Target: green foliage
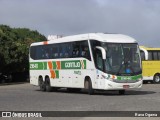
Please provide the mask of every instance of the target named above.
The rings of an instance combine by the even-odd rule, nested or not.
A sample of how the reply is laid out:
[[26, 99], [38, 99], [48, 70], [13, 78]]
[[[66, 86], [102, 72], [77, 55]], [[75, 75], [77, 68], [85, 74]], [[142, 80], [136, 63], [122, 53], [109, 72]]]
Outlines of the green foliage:
[[11, 28], [8, 26], [4, 25], [0, 25], [0, 72], [16, 72], [27, 71], [29, 66], [29, 62], [28, 58], [29, 52], [29, 47], [31, 43], [36, 42], [47, 40], [45, 39], [47, 38], [36, 31], [31, 31], [30, 29], [24, 28]]

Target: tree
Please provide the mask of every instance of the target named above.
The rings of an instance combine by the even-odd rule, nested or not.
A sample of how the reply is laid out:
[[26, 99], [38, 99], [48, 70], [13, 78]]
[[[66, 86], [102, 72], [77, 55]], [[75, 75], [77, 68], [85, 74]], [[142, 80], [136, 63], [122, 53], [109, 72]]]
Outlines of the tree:
[[33, 31], [29, 29], [25, 28], [11, 28], [8, 26], [4, 25], [0, 25], [0, 72], [17, 72], [28, 71], [29, 69], [29, 62], [28, 58], [29, 54], [29, 47], [31, 43], [36, 42], [42, 41], [46, 40], [46, 38], [43, 34], [42, 36], [38, 31]]

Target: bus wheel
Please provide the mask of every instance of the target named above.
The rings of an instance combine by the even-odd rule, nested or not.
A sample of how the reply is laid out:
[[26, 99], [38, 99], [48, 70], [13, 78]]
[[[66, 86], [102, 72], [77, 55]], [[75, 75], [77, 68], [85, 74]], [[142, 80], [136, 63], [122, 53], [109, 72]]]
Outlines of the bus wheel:
[[125, 93], [125, 90], [119, 90], [119, 94], [122, 95], [126, 94]]
[[49, 92], [53, 91], [52, 90], [52, 88], [50, 84], [50, 79], [47, 77], [45, 80], [46, 87], [46, 91]]
[[46, 88], [45, 83], [41, 77], [39, 80], [39, 83], [40, 91], [46, 91]]
[[89, 95], [93, 95], [94, 93], [94, 89], [93, 91], [91, 80], [89, 79], [90, 80], [85, 80], [85, 82], [84, 86], [87, 91]]
[[156, 74], [153, 79], [153, 83], [159, 84], [160, 82], [160, 75], [158, 74]]

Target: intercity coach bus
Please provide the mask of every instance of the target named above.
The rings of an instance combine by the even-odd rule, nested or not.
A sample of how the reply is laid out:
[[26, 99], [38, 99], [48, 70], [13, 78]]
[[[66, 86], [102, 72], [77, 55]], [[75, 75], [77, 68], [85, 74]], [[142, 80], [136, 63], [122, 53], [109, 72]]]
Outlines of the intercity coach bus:
[[31, 44], [30, 49], [30, 83], [34, 85], [39, 86], [41, 91], [50, 91], [57, 88], [66, 88], [70, 90], [78, 90], [85, 89], [90, 95], [94, 93], [95, 90], [115, 90], [119, 91], [119, 94], [125, 94], [125, 89], [141, 88], [142, 84], [142, 78], [141, 61], [139, 47], [135, 39], [125, 35], [119, 34], [90, 33], [88, 34], [84, 34], [69, 36], [64, 37], [53, 40], [35, 43]]
[[143, 73], [142, 71], [143, 79], [144, 83], [148, 83], [146, 82], [150, 81], [153, 83], [155, 83], [159, 84], [160, 82], [160, 48], [154, 48], [142, 46], [140, 46], [141, 57], [142, 63], [142, 69]]

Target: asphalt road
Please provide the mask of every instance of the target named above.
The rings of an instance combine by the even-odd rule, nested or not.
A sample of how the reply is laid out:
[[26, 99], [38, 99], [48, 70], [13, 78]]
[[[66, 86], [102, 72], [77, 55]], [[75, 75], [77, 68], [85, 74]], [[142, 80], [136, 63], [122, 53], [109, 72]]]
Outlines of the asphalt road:
[[68, 91], [62, 89], [57, 92], [43, 92], [39, 91], [39, 88], [31, 85], [27, 83], [23, 84], [9, 85], [0, 86], [0, 111], [160, 111], [160, 84], [144, 84], [142, 88], [138, 90], [128, 90], [125, 95], [119, 95], [118, 92], [114, 91], [96, 92], [96, 94], [94, 95], [88, 95], [85, 91], [77, 92], [79, 93], [74, 93], [66, 92]]

